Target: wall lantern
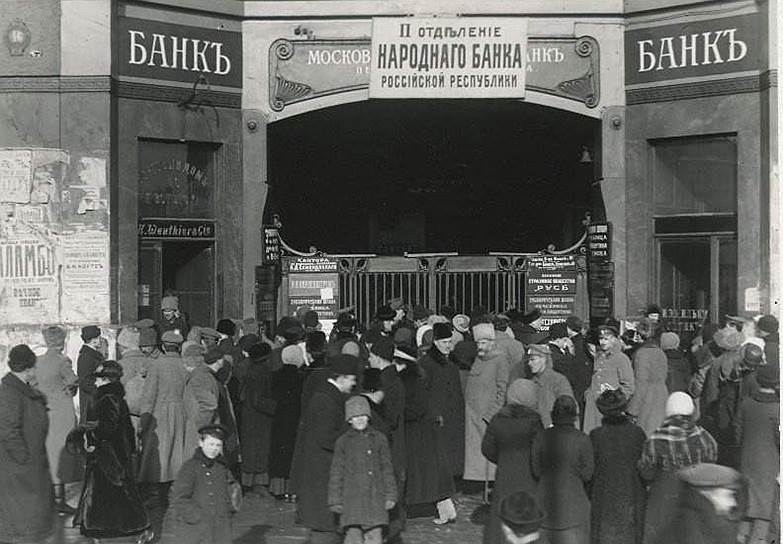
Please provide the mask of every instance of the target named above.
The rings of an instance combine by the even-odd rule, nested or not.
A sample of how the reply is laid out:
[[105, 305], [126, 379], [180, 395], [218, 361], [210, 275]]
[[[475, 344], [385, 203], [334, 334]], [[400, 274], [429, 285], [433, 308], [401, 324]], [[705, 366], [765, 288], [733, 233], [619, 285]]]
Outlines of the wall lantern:
[[582, 164], [591, 164], [593, 161], [592, 157], [589, 150], [587, 146], [583, 146], [582, 149], [581, 156], [579, 162]]

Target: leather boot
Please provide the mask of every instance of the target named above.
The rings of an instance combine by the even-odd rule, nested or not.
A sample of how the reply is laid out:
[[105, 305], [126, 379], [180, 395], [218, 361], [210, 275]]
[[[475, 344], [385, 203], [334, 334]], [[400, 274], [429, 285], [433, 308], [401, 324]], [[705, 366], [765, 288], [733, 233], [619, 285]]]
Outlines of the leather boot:
[[56, 511], [62, 515], [73, 515], [77, 512], [75, 509], [68, 505], [65, 499], [65, 491], [64, 484], [54, 484], [54, 494]]

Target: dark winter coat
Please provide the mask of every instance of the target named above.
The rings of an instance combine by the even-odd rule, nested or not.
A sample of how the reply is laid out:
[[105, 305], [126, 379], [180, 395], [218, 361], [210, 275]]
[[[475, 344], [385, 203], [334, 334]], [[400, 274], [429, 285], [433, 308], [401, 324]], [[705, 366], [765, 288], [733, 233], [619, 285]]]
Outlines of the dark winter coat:
[[538, 479], [537, 494], [540, 507], [547, 514], [542, 526], [547, 529], [554, 530], [569, 529], [579, 527], [587, 529], [590, 523], [590, 505], [584, 485], [593, 477], [594, 463], [592, 447], [589, 437], [571, 425], [556, 424], [552, 427], [545, 430], [535, 437], [532, 449], [532, 475]]
[[172, 487], [171, 494], [171, 508], [173, 512], [175, 524], [175, 542], [202, 544], [230, 544], [232, 540], [232, 520], [233, 512], [229, 487], [235, 482], [233, 476], [221, 457], [214, 459], [207, 458], [199, 447], [191, 459], [184, 463]]
[[190, 328], [188, 321], [185, 315], [181, 314], [171, 320], [163, 318], [157, 323], [158, 331], [161, 336], [167, 331], [176, 330], [181, 334], [183, 338], [187, 338]]
[[602, 426], [591, 431], [590, 438], [593, 448], [595, 464], [595, 471], [591, 487], [591, 544], [641, 544], [643, 534], [646, 491], [637, 469], [637, 464], [641, 456], [646, 438], [644, 431], [623, 415], [609, 418], [605, 417]]
[[429, 401], [426, 386], [427, 377], [417, 363], [410, 362], [400, 374], [405, 387], [405, 434], [407, 475], [406, 480], [406, 503], [411, 504], [432, 503], [449, 497], [455, 493], [453, 478], [445, 445], [442, 441], [442, 435], [437, 432], [438, 426], [429, 408]]
[[775, 332], [764, 337], [765, 345], [764, 351], [767, 363], [772, 364], [780, 364], [779, 359], [779, 332]]
[[52, 483], [45, 444], [48, 428], [47, 406], [44, 395], [23, 382], [12, 373], [7, 373], [0, 382], [0, 542], [21, 542], [42, 539], [51, 533], [52, 527], [53, 506]]
[[85, 421], [88, 412], [92, 404], [96, 388], [94, 382], [93, 373], [105, 360], [102, 354], [87, 345], [83, 345], [79, 352], [77, 360], [77, 374], [79, 382], [79, 392], [80, 422]]
[[268, 469], [272, 425], [277, 403], [272, 396], [272, 373], [269, 368], [267, 357], [251, 361], [245, 382], [242, 404], [242, 439], [241, 443], [242, 455], [242, 471], [249, 473], [266, 473]]
[[302, 459], [294, 461], [295, 472], [292, 476], [292, 485], [299, 498], [297, 505], [302, 524], [311, 529], [322, 531], [334, 531], [337, 527], [335, 514], [328, 508], [327, 500], [330, 469], [336, 441], [345, 432], [347, 425], [344, 417], [346, 396], [332, 382], [327, 382], [321, 389], [314, 393], [303, 415], [297, 442], [301, 442], [301, 448], [297, 447], [297, 453]]
[[691, 378], [691, 367], [683, 352], [677, 349], [664, 350], [667, 357], [668, 365], [668, 373], [666, 383], [669, 394], [679, 391], [687, 392]]
[[351, 428], [336, 441], [330, 472], [328, 495], [328, 503], [330, 507], [337, 505], [342, 507], [340, 518], [340, 527], [359, 526], [366, 529], [388, 524], [389, 514], [385, 507], [385, 501], [398, 501], [396, 485], [389, 446], [384, 434], [369, 426], [363, 432]]
[[464, 470], [465, 412], [465, 404], [459, 370], [456, 364], [433, 347], [419, 362], [427, 378], [425, 384], [429, 400], [429, 409], [434, 418], [441, 418], [443, 423], [438, 430], [449, 458], [454, 476], [461, 476]]
[[393, 468], [399, 484], [404, 476], [406, 461], [405, 430], [405, 388], [395, 365], [389, 365], [380, 372], [380, 389], [384, 394], [383, 399], [379, 406], [375, 406], [375, 415], [372, 420], [372, 425], [386, 436], [391, 452]]
[[97, 423], [95, 429], [88, 432], [88, 441], [96, 450], [87, 454], [87, 467], [84, 484], [73, 526], [79, 526], [82, 534], [96, 538], [109, 538], [140, 533], [149, 527], [150, 523], [136, 484], [136, 477], [134, 469], [135, 432], [131, 423], [129, 410], [124, 398], [125, 392], [121, 382], [112, 382], [97, 388], [94, 404], [88, 414], [88, 421]]
[[505, 538], [502, 531], [499, 515], [500, 503], [506, 497], [518, 491], [525, 491], [531, 494], [536, 493], [536, 482], [531, 473], [531, 448], [536, 435], [543, 430], [540, 417], [536, 410], [520, 405], [506, 405], [492, 418], [482, 441], [482, 453], [489, 460], [497, 465], [496, 481], [492, 495], [492, 501], [489, 521], [484, 530], [483, 543], [488, 544], [505, 544]]
[[220, 423], [218, 412], [218, 401], [220, 394], [221, 386], [214, 372], [205, 364], [199, 364], [191, 371], [187, 380], [185, 390], [187, 395], [190, 395], [195, 402], [194, 408], [197, 409], [192, 413], [188, 412], [188, 419], [193, 421], [193, 427], [196, 431], [203, 426], [215, 423]]
[[269, 474], [271, 478], [289, 478], [296, 440], [298, 426], [300, 422], [301, 408], [300, 399], [305, 375], [297, 366], [285, 364], [272, 375], [271, 395], [276, 404], [276, 408], [271, 429], [269, 463]]
[[553, 369], [566, 377], [573, 391], [574, 398], [581, 405], [584, 401], [584, 392], [590, 387], [591, 375], [587, 366], [578, 363], [576, 357], [567, 352], [560, 349], [557, 345], [550, 343], [549, 347], [552, 358], [552, 365]]
[[759, 391], [749, 398], [743, 400], [736, 421], [736, 433], [737, 443], [741, 445], [741, 455], [740, 472], [748, 479], [748, 517], [768, 520], [772, 519], [773, 499], [778, 492], [779, 487], [776, 480], [779, 468], [779, 422], [780, 399], [778, 394]]

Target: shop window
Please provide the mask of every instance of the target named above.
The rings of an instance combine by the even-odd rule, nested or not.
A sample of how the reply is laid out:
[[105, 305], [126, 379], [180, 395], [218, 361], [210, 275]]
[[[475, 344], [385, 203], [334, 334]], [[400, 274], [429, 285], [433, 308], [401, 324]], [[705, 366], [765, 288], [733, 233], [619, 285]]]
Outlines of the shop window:
[[737, 148], [734, 136], [703, 136], [705, 137], [680, 138], [652, 141], [655, 215], [700, 214], [717, 214], [736, 213], [737, 205]]
[[209, 219], [214, 218], [215, 178], [215, 145], [196, 142], [176, 142], [152, 140], [140, 140], [138, 144], [138, 161], [139, 167], [138, 190], [138, 208], [139, 217], [154, 218], [194, 218]]

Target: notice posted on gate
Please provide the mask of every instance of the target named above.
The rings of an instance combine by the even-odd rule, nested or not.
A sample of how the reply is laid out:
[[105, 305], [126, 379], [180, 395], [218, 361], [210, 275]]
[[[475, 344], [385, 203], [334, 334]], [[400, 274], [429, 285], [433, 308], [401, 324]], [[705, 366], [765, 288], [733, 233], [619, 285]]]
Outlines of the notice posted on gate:
[[577, 269], [574, 257], [569, 255], [539, 255], [528, 258], [528, 270], [526, 276], [526, 310], [531, 311], [536, 307], [542, 314], [542, 330], [547, 330], [551, 324], [558, 322], [565, 321], [568, 316], [574, 314], [577, 291]]
[[284, 270], [288, 272], [288, 315], [294, 315], [303, 309], [316, 311], [319, 315], [319, 320], [325, 333], [329, 332], [337, 316], [339, 300], [339, 280], [337, 260], [324, 257], [293, 257], [285, 259]]
[[525, 92], [527, 29], [527, 18], [461, 18], [447, 17], [429, 18], [374, 18], [373, 22], [369, 98], [524, 98]]

